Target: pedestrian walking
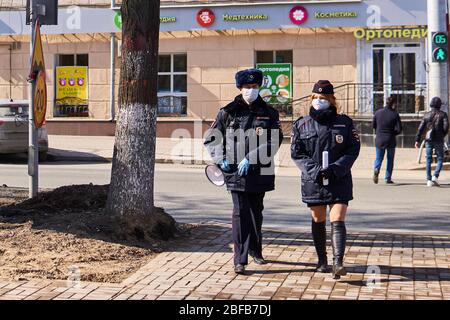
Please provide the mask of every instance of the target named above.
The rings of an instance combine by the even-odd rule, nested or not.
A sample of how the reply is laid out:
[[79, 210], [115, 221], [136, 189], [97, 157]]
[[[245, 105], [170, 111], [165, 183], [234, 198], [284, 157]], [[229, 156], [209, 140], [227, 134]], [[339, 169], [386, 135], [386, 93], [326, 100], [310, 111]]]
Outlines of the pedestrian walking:
[[402, 132], [402, 125], [400, 116], [396, 109], [396, 105], [397, 101], [395, 96], [392, 96], [387, 99], [387, 103], [385, 107], [376, 111], [373, 120], [373, 127], [376, 135], [375, 139], [376, 155], [376, 159], [374, 163], [374, 169], [373, 180], [375, 184], [378, 184], [378, 178], [385, 154], [387, 158], [387, 165], [385, 175], [385, 184], [393, 184], [392, 177], [396, 146], [396, 136]]
[[275, 186], [274, 164], [273, 159], [281, 144], [283, 136], [280, 125], [278, 111], [266, 103], [259, 95], [259, 89], [262, 84], [263, 78], [262, 71], [255, 69], [242, 70], [236, 74], [236, 86], [242, 92], [233, 101], [220, 110], [207, 135], [204, 143], [214, 161], [224, 173], [227, 188], [231, 193], [233, 204], [232, 227], [234, 250], [234, 271], [239, 274], [243, 274], [248, 263], [248, 254], [252, 256], [255, 263], [260, 264], [266, 263], [262, 253], [262, 244], [263, 202], [266, 192], [274, 190]]
[[318, 257], [317, 272], [328, 272], [328, 263], [326, 247], [326, 221], [327, 207], [330, 207], [331, 235], [331, 241], [333, 252], [333, 278], [338, 279], [346, 274], [346, 270], [343, 264], [347, 234], [345, 220], [349, 201], [353, 199], [353, 186], [351, 169], [359, 154], [360, 148], [360, 140], [351, 118], [345, 115], [337, 113], [336, 101], [333, 85], [327, 80], [320, 80], [314, 86], [311, 98], [311, 106], [308, 116], [300, 117], [293, 125], [291, 145], [291, 157], [301, 172], [301, 186], [302, 200], [310, 208], [312, 219], [312, 237]]
[[[419, 148], [421, 142], [425, 139], [426, 155], [426, 169], [427, 185], [428, 187], [439, 186], [439, 182], [438, 179], [443, 166], [444, 154], [444, 140], [449, 130], [449, 121], [448, 116], [445, 112], [441, 110], [442, 102], [439, 97], [434, 97], [430, 103], [431, 110], [425, 114], [419, 126], [416, 138], [415, 147]], [[434, 150], [437, 158], [437, 164], [433, 177], [431, 174], [431, 168], [433, 153]]]

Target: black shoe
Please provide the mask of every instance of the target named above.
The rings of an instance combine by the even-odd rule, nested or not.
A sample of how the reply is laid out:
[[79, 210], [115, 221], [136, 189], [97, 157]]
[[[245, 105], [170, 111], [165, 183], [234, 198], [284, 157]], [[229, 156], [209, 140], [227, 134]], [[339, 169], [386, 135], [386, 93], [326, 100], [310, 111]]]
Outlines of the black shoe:
[[241, 264], [237, 264], [236, 266], [235, 264], [234, 271], [237, 274], [241, 274], [241, 275], [245, 274], [245, 266]]
[[390, 179], [388, 180], [386, 180], [385, 183], [388, 184], [394, 184], [394, 182]]
[[346, 227], [344, 221], [337, 221], [331, 223], [332, 227], [331, 236], [333, 252], [333, 269], [332, 273], [334, 279], [340, 279], [340, 277], [347, 274], [346, 270], [343, 266], [343, 260], [345, 251], [346, 243]]
[[373, 182], [376, 184], [378, 184], [379, 176], [378, 178], [379, 174], [379, 170], [377, 169], [374, 170], [373, 178]]
[[318, 261], [316, 268], [316, 272], [323, 273], [327, 273], [328, 271], [328, 262], [326, 257], [325, 260], [321, 259], [319, 259], [319, 263]]
[[253, 251], [249, 251], [249, 255], [253, 258], [253, 260], [256, 264], [261, 265], [267, 264], [267, 262], [263, 257], [261, 253], [258, 254]]
[[342, 277], [340, 276], [344, 276], [348, 273], [347, 272], [344, 266], [342, 265], [337, 264], [333, 264], [333, 269], [332, 273], [333, 279], [339, 279]]
[[262, 257], [253, 257], [254, 262], [259, 265], [263, 265], [267, 264], [267, 261]]

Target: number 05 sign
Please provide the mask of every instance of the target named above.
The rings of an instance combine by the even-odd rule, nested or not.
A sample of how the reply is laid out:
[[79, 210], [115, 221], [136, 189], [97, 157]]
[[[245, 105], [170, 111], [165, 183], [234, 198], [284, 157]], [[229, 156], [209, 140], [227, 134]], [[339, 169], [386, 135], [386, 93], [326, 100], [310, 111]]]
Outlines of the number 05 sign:
[[34, 98], [34, 121], [36, 128], [41, 128], [45, 120], [46, 111], [47, 103], [47, 91], [45, 75], [45, 70], [39, 71], [36, 81], [36, 84]]

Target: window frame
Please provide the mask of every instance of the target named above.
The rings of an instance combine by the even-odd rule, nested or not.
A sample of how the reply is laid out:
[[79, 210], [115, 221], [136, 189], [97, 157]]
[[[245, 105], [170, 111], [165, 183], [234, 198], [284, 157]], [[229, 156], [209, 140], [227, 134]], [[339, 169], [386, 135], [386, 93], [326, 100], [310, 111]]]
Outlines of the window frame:
[[[159, 101], [159, 98], [170, 97], [170, 103], [173, 107], [174, 103], [174, 98], [186, 98], [186, 104], [188, 96], [187, 81], [188, 71], [187, 56], [187, 52], [160, 52], [157, 56], [170, 56], [170, 72], [159, 72], [159, 66], [158, 69], [158, 83], [159, 81], [159, 76], [170, 76], [170, 92], [160, 92], [158, 91], [157, 96]], [[174, 76], [178, 75], [182, 75], [186, 76], [186, 92], [174, 92]], [[174, 71], [174, 57], [177, 55], [186, 55], [186, 71], [184, 72], [178, 71]], [[187, 114], [179, 113], [183, 116]]]
[[277, 52], [290, 51], [292, 54], [292, 61], [290, 62], [283, 62], [286, 63], [291, 63], [293, 66], [293, 58], [294, 50], [292, 49], [283, 49], [281, 50], [255, 50], [254, 53], [254, 57], [255, 65], [259, 63], [265, 63], [263, 62], [258, 62], [257, 57], [257, 53], [260, 52], [272, 52], [272, 62], [269, 63], [276, 63]]
[[186, 92], [175, 92], [174, 89], [174, 76], [179, 75], [185, 75], [186, 77], [186, 85], [187, 83], [187, 74], [188, 76], [187, 67], [186, 65], [186, 71], [184, 72], [175, 72], [174, 69], [174, 56], [177, 55], [186, 55], [186, 59], [188, 54], [184, 53], [160, 53], [158, 54], [162, 56], [165, 55], [170, 55], [170, 72], [159, 72], [158, 70], [158, 78], [161, 74], [161, 76], [170, 76], [170, 91], [168, 92], [159, 92], [158, 90], [158, 97], [174, 96], [179, 97], [187, 97], [187, 86], [186, 88]]

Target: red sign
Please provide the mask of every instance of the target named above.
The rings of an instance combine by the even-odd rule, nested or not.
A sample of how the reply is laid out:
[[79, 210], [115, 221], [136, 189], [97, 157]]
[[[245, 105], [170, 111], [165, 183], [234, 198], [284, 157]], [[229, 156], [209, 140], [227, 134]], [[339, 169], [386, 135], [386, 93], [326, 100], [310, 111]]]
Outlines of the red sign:
[[305, 7], [301, 6], [294, 6], [290, 11], [289, 15], [291, 22], [295, 24], [300, 25], [306, 22], [308, 18], [308, 12]]
[[200, 26], [204, 27], [208, 27], [214, 24], [215, 20], [215, 15], [213, 11], [209, 9], [201, 9], [197, 14], [197, 21]]

